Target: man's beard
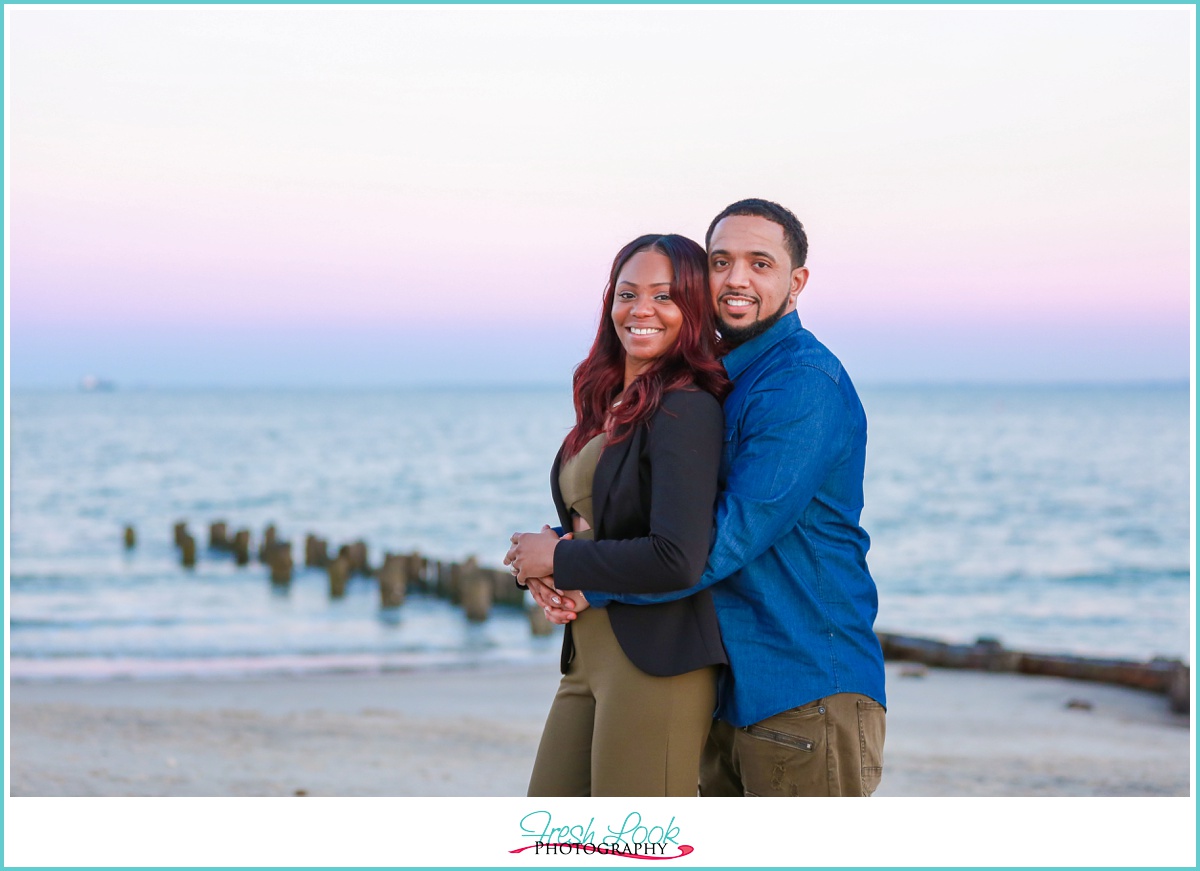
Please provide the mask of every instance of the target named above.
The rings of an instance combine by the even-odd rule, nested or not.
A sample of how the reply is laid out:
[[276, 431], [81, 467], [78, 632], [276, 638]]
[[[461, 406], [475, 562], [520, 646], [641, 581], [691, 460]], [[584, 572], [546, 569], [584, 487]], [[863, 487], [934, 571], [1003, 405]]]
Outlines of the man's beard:
[[786, 296], [780, 308], [771, 315], [759, 319], [744, 327], [738, 327], [729, 324], [718, 315], [717, 324], [721, 337], [722, 344], [731, 349], [739, 346], [764, 333], [782, 318], [786, 312], [789, 301]]

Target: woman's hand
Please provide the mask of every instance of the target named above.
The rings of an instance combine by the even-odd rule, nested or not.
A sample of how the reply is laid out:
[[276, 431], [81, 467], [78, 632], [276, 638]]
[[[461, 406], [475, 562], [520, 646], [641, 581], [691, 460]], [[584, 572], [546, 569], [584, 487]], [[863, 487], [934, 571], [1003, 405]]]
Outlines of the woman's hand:
[[527, 578], [527, 588], [536, 604], [544, 609], [562, 607], [562, 591], [555, 589], [553, 575], [545, 578]]
[[539, 533], [515, 533], [510, 540], [514, 543], [504, 559], [505, 565], [511, 565], [520, 583], [527, 585], [530, 579], [553, 576], [553, 553], [560, 537], [548, 526], [544, 526]]
[[558, 597], [560, 604], [556, 606], [552, 604], [543, 608], [547, 618], [551, 623], [562, 625], [573, 621], [579, 614], [590, 606], [582, 591], [578, 590], [562, 592]]

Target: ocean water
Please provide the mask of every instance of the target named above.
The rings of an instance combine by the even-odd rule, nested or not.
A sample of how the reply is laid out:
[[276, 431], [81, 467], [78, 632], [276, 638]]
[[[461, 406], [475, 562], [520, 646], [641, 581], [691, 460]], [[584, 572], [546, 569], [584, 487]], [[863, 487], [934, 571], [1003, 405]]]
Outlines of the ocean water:
[[[414, 596], [399, 610], [382, 610], [370, 580], [352, 580], [345, 600], [329, 601], [324, 571], [299, 568], [287, 592], [272, 590], [263, 565], [235, 566], [229, 556], [206, 550], [209, 521], [251, 528], [255, 541], [269, 522], [292, 544], [299, 564], [306, 532], [338, 544], [362, 538], [376, 564], [384, 551], [414, 550], [445, 561], [477, 554], [481, 564], [499, 567], [510, 532], [551, 521], [548, 466], [571, 420], [570, 398], [563, 390], [408, 390], [14, 391], [11, 399], [10, 664], [15, 679], [90, 678], [403, 668], [490, 661], [556, 661], [558, 638], [532, 638], [526, 618], [515, 610], [495, 609], [487, 623], [472, 626], [447, 602]], [[918, 387], [861, 389], [870, 424], [864, 526], [873, 538], [869, 561], [880, 591], [878, 629], [958, 642], [989, 634], [1018, 649], [1143, 658], [1159, 655], [1190, 659], [1189, 395], [1184, 387]], [[171, 535], [176, 520], [187, 520], [200, 545], [196, 569], [181, 569]], [[121, 544], [124, 524], [136, 526], [139, 544], [129, 552]]]

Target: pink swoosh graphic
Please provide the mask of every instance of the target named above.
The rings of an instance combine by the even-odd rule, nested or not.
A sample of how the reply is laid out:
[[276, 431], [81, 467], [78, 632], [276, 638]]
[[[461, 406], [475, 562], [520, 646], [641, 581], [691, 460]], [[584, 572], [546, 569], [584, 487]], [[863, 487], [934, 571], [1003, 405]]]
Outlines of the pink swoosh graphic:
[[[611, 849], [601, 845], [595, 845], [595, 853], [600, 854], [647, 860], [665, 860], [681, 858], [690, 854], [695, 850], [691, 845], [679, 845], [679, 854], [671, 856], [644, 855], [639, 853], [632, 853]], [[531, 845], [509, 851], [514, 854], [538, 847], [578, 847], [582, 845], [565, 843], [549, 844]], [[580, 854], [587, 855], [581, 849]]]

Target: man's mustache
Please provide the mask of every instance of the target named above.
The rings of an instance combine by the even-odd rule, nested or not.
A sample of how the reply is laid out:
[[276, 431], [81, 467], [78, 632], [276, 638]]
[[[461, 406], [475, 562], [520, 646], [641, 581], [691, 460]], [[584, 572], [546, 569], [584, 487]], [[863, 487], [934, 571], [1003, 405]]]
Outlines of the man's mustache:
[[719, 294], [717, 298], [718, 302], [731, 297], [753, 300], [756, 303], [761, 303], [761, 301], [756, 294], [748, 292], [727, 291]]

